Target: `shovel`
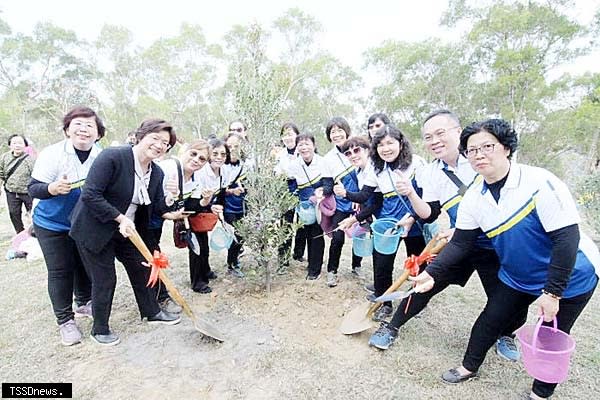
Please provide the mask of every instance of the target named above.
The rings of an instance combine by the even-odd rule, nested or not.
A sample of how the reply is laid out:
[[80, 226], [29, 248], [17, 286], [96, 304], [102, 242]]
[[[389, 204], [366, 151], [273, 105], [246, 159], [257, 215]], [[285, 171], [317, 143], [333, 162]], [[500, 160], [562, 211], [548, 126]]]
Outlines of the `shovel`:
[[380, 303], [392, 301], [401, 300], [408, 297], [414, 293], [416, 293], [415, 292], [414, 288], [411, 289], [405, 292], [401, 292], [399, 291], [388, 294], [385, 294], [375, 299], [376, 302], [382, 302]]
[[[158, 273], [161, 281], [165, 286], [169, 293], [178, 304], [182, 307], [184, 312], [192, 321], [196, 330], [207, 336], [211, 337], [222, 342], [224, 341], [224, 336], [218, 329], [208, 322], [198, 318], [196, 316], [181, 294], [170, 279], [166, 274], [163, 269], [159, 269]], [[129, 238], [148, 263], [153, 263], [153, 258], [151, 253], [136, 230], [129, 230], [130, 235]]]
[[[408, 278], [410, 274], [410, 269], [405, 269], [401, 276], [395, 281], [375, 303], [365, 302], [352, 310], [345, 316], [339, 328], [341, 333], [347, 335], [358, 333], [371, 328], [373, 324], [370, 316], [384, 303], [379, 299], [382, 297], [396, 291]], [[438, 240], [435, 236], [426, 246], [421, 254], [429, 253], [430, 254], [437, 254], [444, 247], [447, 242], [445, 239]], [[404, 294], [410, 295], [410, 291]]]
[[189, 223], [188, 217], [184, 217], [184, 225], [186, 230], [185, 239], [189, 249], [191, 249], [196, 255], [200, 255], [200, 248], [198, 240], [195, 234], [191, 231]]

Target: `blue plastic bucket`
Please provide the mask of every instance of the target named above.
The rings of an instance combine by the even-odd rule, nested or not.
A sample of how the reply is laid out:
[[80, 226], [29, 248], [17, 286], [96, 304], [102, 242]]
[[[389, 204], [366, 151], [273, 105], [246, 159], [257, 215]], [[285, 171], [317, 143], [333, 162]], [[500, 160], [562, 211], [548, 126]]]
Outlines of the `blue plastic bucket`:
[[372, 255], [373, 247], [373, 239], [366, 234], [361, 235], [353, 237], [353, 252], [356, 256], [363, 257], [368, 257]]
[[210, 248], [216, 251], [220, 251], [224, 249], [229, 249], [233, 241], [234, 235], [226, 230], [222, 226], [218, 226], [214, 228], [211, 234], [210, 243], [209, 241]]
[[374, 249], [378, 252], [385, 255], [394, 254], [397, 249], [404, 229], [401, 227], [392, 235], [384, 233], [389, 229], [394, 227], [398, 220], [391, 218], [382, 218], [376, 220], [370, 225], [373, 233], [373, 241]]
[[296, 212], [300, 221], [306, 225], [310, 225], [316, 223], [316, 210], [314, 205], [311, 201], [307, 200], [308, 201], [301, 201], [296, 207]]

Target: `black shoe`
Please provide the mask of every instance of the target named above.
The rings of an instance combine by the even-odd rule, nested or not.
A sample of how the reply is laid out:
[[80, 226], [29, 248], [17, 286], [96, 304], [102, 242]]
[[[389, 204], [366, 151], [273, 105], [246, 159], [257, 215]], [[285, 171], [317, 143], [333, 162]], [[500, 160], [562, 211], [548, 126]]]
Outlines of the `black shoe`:
[[378, 296], [377, 297], [374, 293], [370, 293], [366, 296], [365, 297], [369, 302], [373, 303], [377, 302], [375, 300]]
[[218, 278], [218, 276], [215, 272], [211, 270], [208, 274], [207, 276], [208, 280], [214, 280]]
[[240, 270], [239, 266], [236, 268], [229, 267], [227, 273], [238, 278], [244, 278], [245, 276], [245, 274]]
[[300, 262], [304, 262], [307, 260], [302, 256], [293, 256], [293, 259], [296, 261]]
[[306, 278], [308, 280], [315, 280], [319, 279], [320, 275], [320, 273], [315, 274], [311, 274], [309, 273]]
[[364, 284], [364, 289], [369, 292], [372, 293], [376, 292], [375, 291], [374, 284], [366, 284], [365, 286]]
[[445, 372], [442, 376], [442, 380], [446, 383], [453, 384], [457, 384], [468, 380], [477, 376], [477, 372], [472, 372], [468, 374], [464, 375], [460, 375], [457, 369], [453, 368]]
[[116, 345], [120, 343], [120, 340], [118, 336], [112, 332], [107, 333], [109, 334], [96, 334], [92, 333], [90, 336], [91, 340], [100, 345], [107, 346], [112, 346]]
[[205, 285], [197, 289], [195, 288], [192, 289], [194, 292], [203, 294], [207, 294], [212, 292], [212, 289], [207, 285]]
[[177, 324], [181, 321], [181, 317], [178, 315], [169, 313], [165, 311], [161, 310], [155, 315], [146, 319], [149, 324], [158, 324], [173, 325]]

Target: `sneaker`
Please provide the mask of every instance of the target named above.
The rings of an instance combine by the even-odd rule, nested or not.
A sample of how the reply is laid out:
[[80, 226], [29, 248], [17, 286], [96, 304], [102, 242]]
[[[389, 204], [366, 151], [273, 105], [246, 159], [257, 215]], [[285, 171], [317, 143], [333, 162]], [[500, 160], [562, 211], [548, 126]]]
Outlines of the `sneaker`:
[[208, 294], [212, 292], [212, 288], [207, 285], [205, 285], [197, 289], [195, 288], [192, 289], [194, 292], [204, 294]]
[[315, 280], [319, 279], [320, 275], [320, 273], [315, 274], [311, 274], [309, 273], [306, 278], [308, 280]]
[[375, 291], [374, 284], [366, 284], [365, 286], [364, 284], [364, 288], [367, 292], [374, 293]]
[[75, 344], [80, 343], [82, 338], [82, 335], [73, 318], [64, 323], [59, 326], [59, 331], [61, 338], [61, 343], [65, 346], [71, 346]]
[[302, 256], [293, 256], [293, 259], [296, 261], [300, 262], [304, 262], [307, 260]]
[[362, 278], [362, 267], [355, 267], [357, 268], [352, 268], [352, 274], [356, 276], [358, 278]]
[[208, 274], [207, 276], [208, 280], [214, 280], [218, 278], [218, 276], [215, 272], [211, 270]]
[[240, 249], [238, 254], [238, 258], [240, 258], [247, 254], [246, 249], [243, 245]]
[[391, 306], [383, 305], [373, 314], [372, 320], [378, 322], [384, 321], [392, 316], [392, 311], [393, 311]]
[[75, 317], [84, 318], [93, 318], [92, 309], [92, 305], [91, 300], [84, 305], [78, 306], [74, 311]]
[[171, 298], [167, 298], [158, 304], [163, 311], [167, 311], [169, 313], [178, 314], [182, 312], [182, 307], [173, 300]]
[[328, 272], [327, 277], [327, 286], [329, 287], [333, 287], [337, 286], [337, 274], [333, 272]]
[[177, 324], [181, 321], [181, 317], [179, 315], [170, 313], [162, 310], [155, 315], [151, 317], [147, 317], [147, 322], [150, 324], [158, 324], [173, 325]]
[[507, 336], [501, 336], [496, 343], [496, 351], [498, 355], [506, 360], [511, 361], [518, 361], [520, 358], [520, 352], [515, 343], [514, 338]]
[[383, 350], [387, 350], [393, 343], [398, 333], [398, 329], [390, 326], [387, 322], [382, 322], [380, 326], [373, 334], [370, 338], [368, 344], [379, 349]]
[[238, 278], [244, 278], [245, 276], [245, 274], [241, 271], [239, 267], [235, 268], [236, 267], [229, 267], [227, 273]]
[[369, 294], [365, 296], [366, 300], [372, 303], [375, 303], [378, 296], [377, 296], [373, 293], [369, 293]]
[[100, 345], [107, 346], [112, 346], [116, 345], [120, 343], [120, 340], [118, 336], [112, 332], [107, 333], [109, 334], [91, 334], [90, 337], [93, 341]]

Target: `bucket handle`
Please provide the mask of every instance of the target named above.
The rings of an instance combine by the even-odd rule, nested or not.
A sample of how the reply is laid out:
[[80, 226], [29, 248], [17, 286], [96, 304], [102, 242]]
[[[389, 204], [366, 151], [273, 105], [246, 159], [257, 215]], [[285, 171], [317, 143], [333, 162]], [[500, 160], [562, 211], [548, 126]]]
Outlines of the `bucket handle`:
[[[542, 315], [541, 315], [537, 323], [533, 332], [532, 339], [532, 347], [535, 353], [536, 350], [537, 352], [537, 345], [536, 347], [539, 331], [540, 329], [544, 320]], [[557, 322], [556, 315], [553, 319], [553, 329], [552, 327], [553, 332], [557, 332], [558, 328], [557, 327]]]

